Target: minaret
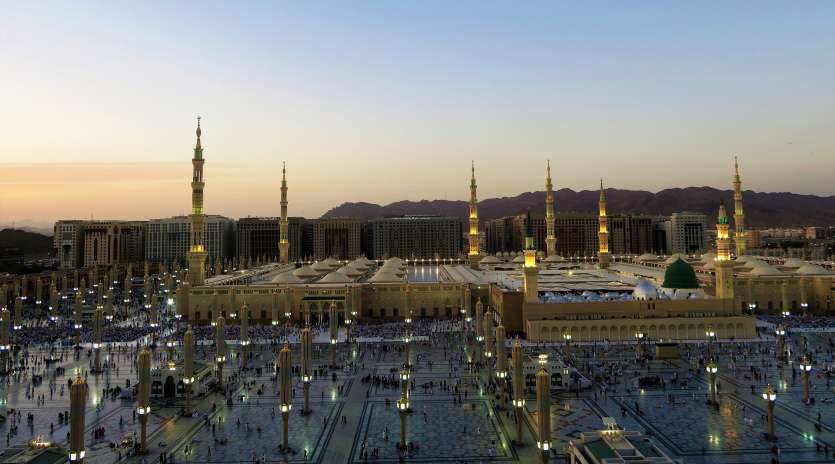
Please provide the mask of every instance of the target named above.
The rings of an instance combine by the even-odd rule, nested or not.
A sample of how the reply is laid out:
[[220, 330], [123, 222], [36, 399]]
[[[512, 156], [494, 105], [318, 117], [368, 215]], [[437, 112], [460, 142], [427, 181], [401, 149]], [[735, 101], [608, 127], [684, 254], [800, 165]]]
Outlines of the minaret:
[[538, 289], [538, 270], [536, 262], [536, 247], [533, 234], [533, 226], [529, 210], [525, 220], [525, 227], [526, 233], [525, 242], [523, 275], [524, 279], [523, 285], [525, 302], [530, 303], [535, 303], [539, 302]]
[[735, 170], [735, 174], [733, 183], [734, 187], [734, 214], [735, 232], [734, 237], [736, 248], [736, 255], [737, 257], [745, 255], [746, 250], [746, 238], [744, 224], [744, 216], [742, 198], [741, 181], [739, 171], [737, 157], [734, 158]]
[[606, 210], [606, 202], [602, 178], [600, 182], [599, 209], [599, 227], [598, 238], [599, 242], [598, 261], [599, 267], [602, 269], [608, 268], [610, 256], [609, 253], [609, 243], [608, 220]]
[[86, 382], [78, 375], [70, 386], [70, 422], [69, 445], [69, 462], [73, 464], [80, 464], [84, 462], [85, 452], [84, 439], [85, 429], [86, 399], [88, 391]]
[[203, 207], [203, 191], [204, 187], [203, 172], [203, 150], [201, 144], [201, 136], [200, 117], [197, 117], [198, 124], [196, 131], [197, 140], [192, 161], [193, 167], [193, 179], [191, 183], [192, 193], [192, 210], [189, 216], [189, 222], [191, 230], [190, 237], [190, 245], [187, 256], [189, 270], [188, 277], [189, 284], [193, 287], [203, 285], [205, 277], [205, 261], [207, 254], [204, 244], [204, 223], [205, 219]]
[[716, 226], [717, 230], [715, 268], [715, 290], [717, 298], [734, 298], [733, 267], [733, 263], [730, 259], [730, 245], [729, 222], [724, 204], [720, 204]]
[[550, 160], [547, 163], [546, 190], [546, 214], [545, 218], [546, 222], [546, 256], [549, 257], [556, 254], [555, 246], [556, 246], [555, 226], [553, 189], [550, 172]]
[[282, 172], [281, 195], [281, 200], [280, 204], [281, 208], [280, 229], [279, 252], [279, 262], [286, 265], [289, 261], [288, 221], [287, 212], [288, 203], [287, 196], [286, 168], [283, 163]]
[[478, 224], [477, 199], [477, 186], [474, 171], [474, 161], [471, 168], [472, 175], [471, 176], [469, 209], [468, 256], [470, 266], [475, 269], [478, 265], [479, 259], [479, 247]]

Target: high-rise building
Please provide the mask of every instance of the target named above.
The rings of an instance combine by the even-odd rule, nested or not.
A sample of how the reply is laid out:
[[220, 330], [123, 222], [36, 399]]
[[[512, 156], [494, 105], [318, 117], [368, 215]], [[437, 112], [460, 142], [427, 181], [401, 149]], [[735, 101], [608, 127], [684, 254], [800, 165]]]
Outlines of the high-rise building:
[[64, 220], [55, 222], [53, 240], [57, 261], [59, 269], [75, 269], [83, 266], [84, 253], [83, 230], [85, 221], [77, 220]]
[[[278, 261], [280, 257], [280, 240], [281, 220], [277, 217], [250, 217], [238, 219], [237, 224], [237, 257], [253, 260], [263, 258], [273, 261]], [[308, 246], [304, 247], [303, 227], [309, 222], [303, 218], [291, 217], [287, 219], [288, 261], [297, 261], [311, 255], [311, 248], [308, 240]]]
[[639, 255], [645, 253], [655, 251], [653, 217], [651, 216], [639, 215], [616, 215], [614, 216], [609, 216], [609, 240], [611, 253], [618, 255], [625, 254]]
[[332, 219], [320, 219], [315, 222], [313, 228], [313, 254], [315, 259], [324, 259], [330, 257], [341, 260], [347, 260], [354, 259], [361, 254], [360, 244], [361, 240], [361, 224], [359, 220], [347, 218], [334, 218]]
[[688, 254], [705, 252], [706, 246], [706, 217], [703, 213], [691, 212], [678, 212], [671, 215], [668, 227], [668, 242], [670, 246], [668, 253], [683, 253]]
[[83, 256], [82, 267], [89, 267], [102, 265], [106, 266], [143, 261], [145, 256], [144, 239], [145, 221], [85, 221], [83, 225], [82, 235], [83, 239]]
[[[145, 260], [165, 263], [184, 262], [190, 243], [190, 222], [187, 216], [175, 216], [177, 217], [149, 220], [145, 225]], [[219, 258], [225, 260], [232, 258], [235, 254], [235, 221], [219, 215], [207, 215], [205, 221], [205, 244], [209, 259], [212, 263]]]
[[372, 258], [381, 259], [389, 257], [410, 258], [455, 258], [461, 254], [463, 225], [460, 219], [453, 217], [425, 216], [406, 216], [398, 217], [373, 219], [369, 223], [372, 232]]

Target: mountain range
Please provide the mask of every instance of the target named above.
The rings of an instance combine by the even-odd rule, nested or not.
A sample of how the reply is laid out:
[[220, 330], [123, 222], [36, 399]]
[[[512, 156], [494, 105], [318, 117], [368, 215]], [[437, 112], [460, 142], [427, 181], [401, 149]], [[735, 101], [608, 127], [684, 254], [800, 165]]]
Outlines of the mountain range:
[[[608, 214], [659, 214], [668, 215], [674, 212], [689, 211], [706, 213], [709, 223], [714, 223], [720, 202], [724, 202], [729, 214], [733, 214], [733, 191], [706, 187], [669, 188], [658, 192], [606, 188], [605, 192]], [[804, 195], [786, 192], [757, 192], [748, 190], [743, 192], [746, 226], [754, 228], [779, 227], [795, 227], [813, 225], [835, 225], [835, 196]], [[326, 212], [321, 218], [351, 217], [361, 219], [403, 215], [423, 215], [428, 214], [466, 218], [468, 214], [468, 201], [421, 200], [417, 201], [400, 201], [384, 205], [361, 202], [346, 202]], [[479, 218], [483, 221], [527, 212], [544, 213], [545, 205], [545, 191], [523, 193], [513, 197], [490, 198], [478, 202]], [[597, 212], [599, 191], [576, 191], [565, 188], [555, 191], [555, 212]]]

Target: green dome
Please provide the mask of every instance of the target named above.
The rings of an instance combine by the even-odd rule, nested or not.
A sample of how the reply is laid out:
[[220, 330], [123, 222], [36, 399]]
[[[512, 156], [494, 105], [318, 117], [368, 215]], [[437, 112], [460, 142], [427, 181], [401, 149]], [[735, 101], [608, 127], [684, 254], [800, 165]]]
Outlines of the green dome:
[[664, 278], [663, 287], [673, 289], [696, 289], [701, 288], [699, 284], [692, 266], [680, 258], [667, 267]]

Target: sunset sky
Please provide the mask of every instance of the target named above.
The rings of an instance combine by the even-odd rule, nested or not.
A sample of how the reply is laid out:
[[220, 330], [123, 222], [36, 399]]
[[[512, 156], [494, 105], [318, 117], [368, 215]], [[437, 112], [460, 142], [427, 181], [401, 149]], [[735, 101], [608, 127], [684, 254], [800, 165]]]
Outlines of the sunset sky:
[[8, 2], [0, 0], [0, 222], [50, 222], [60, 218], [142, 219], [187, 213], [190, 200], [189, 182], [196, 115], [202, 115], [207, 212], [230, 216], [279, 215], [280, 162], [287, 161], [291, 215], [314, 217], [343, 202], [468, 198], [469, 160], [476, 162], [480, 199], [543, 189], [545, 159], [551, 159], [555, 188], [591, 189], [602, 176], [611, 187], [653, 190], [691, 185], [730, 188], [733, 154], [740, 156], [745, 189], [832, 195], [835, 172], [835, 1], [759, 2], [413, 2]]

